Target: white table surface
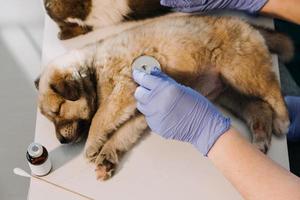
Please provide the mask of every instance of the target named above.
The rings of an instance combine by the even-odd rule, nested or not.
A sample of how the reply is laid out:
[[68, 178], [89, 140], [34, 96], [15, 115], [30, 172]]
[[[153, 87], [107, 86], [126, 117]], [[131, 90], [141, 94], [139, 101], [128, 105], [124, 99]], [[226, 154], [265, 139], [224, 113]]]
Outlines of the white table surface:
[[[54, 126], [37, 111], [35, 141], [40, 143], [47, 147], [50, 154], [53, 166], [52, 172], [44, 178], [71, 189], [97, 199], [117, 200], [121, 199], [140, 200], [166, 199], [179, 200], [186, 199], [191, 200], [202, 199], [217, 200], [224, 199], [233, 200], [242, 198], [226, 179], [221, 175], [208, 159], [201, 156], [191, 145], [173, 141], [165, 141], [155, 134], [150, 134], [143, 138], [131, 151], [126, 154], [113, 178], [105, 182], [100, 182], [96, 180], [93, 165], [87, 163], [84, 159], [82, 154], [84, 144], [68, 145], [62, 145], [56, 140]], [[74, 47], [78, 47], [106, 36], [113, 32], [121, 30], [124, 26], [109, 28], [99, 31], [64, 42], [59, 41], [56, 36], [58, 31], [56, 25], [46, 16], [44, 36], [43, 53], [43, 64], [63, 53], [69, 49]], [[83, 198], [46, 184], [32, 179], [29, 190], [28, 199], [33, 200], [51, 200], [55, 199], [74, 200]], [[272, 145], [268, 154], [272, 159], [287, 169], [289, 168], [287, 147], [285, 138], [280, 139], [272, 137]], [[248, 139], [250, 135], [248, 130], [242, 122], [233, 117], [233, 125]], [[265, 25], [272, 26], [272, 20], [268, 19], [254, 19], [254, 21]], [[277, 58], [273, 56], [274, 68], [278, 74]]]

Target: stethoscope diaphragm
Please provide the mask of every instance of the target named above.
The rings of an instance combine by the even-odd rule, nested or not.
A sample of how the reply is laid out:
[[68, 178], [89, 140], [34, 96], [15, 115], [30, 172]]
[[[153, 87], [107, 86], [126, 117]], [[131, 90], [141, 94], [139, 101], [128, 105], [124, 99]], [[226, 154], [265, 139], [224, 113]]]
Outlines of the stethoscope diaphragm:
[[146, 72], [146, 73], [150, 74], [152, 70], [156, 67], [161, 70], [161, 68], [160, 64], [154, 57], [145, 55], [144, 56], [140, 56], [135, 59], [132, 64], [132, 69], [135, 69]]

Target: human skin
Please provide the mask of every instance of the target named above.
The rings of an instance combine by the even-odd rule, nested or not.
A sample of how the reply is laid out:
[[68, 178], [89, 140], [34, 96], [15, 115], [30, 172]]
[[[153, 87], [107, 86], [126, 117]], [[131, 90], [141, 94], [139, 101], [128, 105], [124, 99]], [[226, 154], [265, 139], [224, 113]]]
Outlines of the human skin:
[[273, 16], [277, 18], [281, 18], [295, 23], [300, 24], [300, 1], [298, 0], [289, 0], [285, 1], [277, 0], [269, 0], [262, 8], [260, 11], [260, 13]]
[[161, 4], [165, 6], [174, 8], [178, 11], [183, 12], [205, 12], [213, 10], [219, 10], [223, 9], [238, 10], [247, 12], [252, 13], [259, 13], [287, 20], [295, 23], [300, 24], [300, 0], [288, 0], [284, 1], [280, 0], [254, 0], [250, 1], [240, 0], [225, 0], [221, 1], [221, 0], [206, 1], [194, 0], [195, 1], [187, 0], [161, 0]]
[[188, 88], [177, 83], [166, 75], [158, 70], [152, 71], [150, 75], [136, 70], [133, 73], [134, 80], [140, 85], [134, 95], [138, 103], [137, 108], [144, 115], [149, 126], [154, 132], [167, 139], [172, 139], [190, 143], [194, 145], [199, 152], [206, 156], [214, 163], [216, 167], [239, 192], [246, 199], [264, 200], [267, 199], [300, 199], [300, 180], [294, 175], [278, 165], [263, 154], [247, 141], [233, 128], [224, 121], [225, 117], [211, 104], [210, 105], [206, 98]]
[[[266, 200], [264, 199], [283, 200], [287, 200], [300, 199], [300, 179], [280, 166], [256, 149], [241, 136], [235, 129], [231, 128], [220, 137], [208, 153], [208, 157], [216, 167], [230, 182], [239, 192], [245, 199]], [[236, 149], [237, 145], [239, 148], [238, 152]]]

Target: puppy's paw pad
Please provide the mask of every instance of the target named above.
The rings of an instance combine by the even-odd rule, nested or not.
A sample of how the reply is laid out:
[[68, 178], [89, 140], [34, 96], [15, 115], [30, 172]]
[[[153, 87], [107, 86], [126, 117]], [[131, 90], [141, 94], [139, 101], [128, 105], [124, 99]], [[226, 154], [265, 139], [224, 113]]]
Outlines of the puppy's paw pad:
[[96, 166], [98, 167], [95, 169], [97, 181], [98, 180], [104, 181], [112, 177], [116, 165], [107, 160], [103, 160], [103, 164]]
[[282, 136], [288, 133], [289, 128], [290, 124], [290, 123], [289, 119], [285, 119], [275, 118], [273, 124], [273, 128], [274, 134], [278, 136]]
[[97, 180], [104, 181], [110, 179], [113, 174], [113, 170], [109, 170], [106, 166], [102, 165], [99, 165], [95, 170], [96, 174], [96, 178]]
[[268, 115], [267, 113], [264, 113], [260, 114], [256, 114], [254, 118], [253, 116], [249, 124], [252, 132], [254, 134], [261, 137], [263, 136], [267, 137], [270, 136], [271, 138], [272, 130], [272, 114]]
[[253, 138], [252, 143], [262, 152], [266, 154], [268, 151], [271, 143], [272, 125], [270, 122], [259, 119], [258, 120], [254, 120], [251, 124], [250, 127], [253, 134]]
[[116, 151], [109, 148], [104, 148], [106, 149], [102, 149], [102, 150], [97, 157], [95, 161], [96, 166], [97, 164], [96, 175], [98, 180], [106, 180], [110, 178], [112, 176], [118, 162], [118, 156]]
[[254, 122], [253, 122], [251, 127], [252, 131], [260, 135], [269, 135], [267, 134], [271, 132], [271, 126], [267, 126], [269, 125], [260, 121], [256, 121]]

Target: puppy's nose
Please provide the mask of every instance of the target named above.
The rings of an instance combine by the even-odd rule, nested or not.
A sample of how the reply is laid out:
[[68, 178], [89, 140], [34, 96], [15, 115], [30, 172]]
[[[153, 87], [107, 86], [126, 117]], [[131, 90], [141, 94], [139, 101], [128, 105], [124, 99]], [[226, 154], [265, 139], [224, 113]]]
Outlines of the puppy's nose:
[[61, 135], [60, 133], [56, 132], [57, 139], [58, 139], [61, 144], [65, 144], [70, 142], [71, 141]]
[[68, 140], [62, 136], [58, 138], [60, 139], [59, 140], [61, 144], [65, 144], [68, 143]]
[[56, 136], [60, 143], [63, 144], [69, 143], [71, 141], [69, 139], [64, 137], [59, 131], [56, 131]]

